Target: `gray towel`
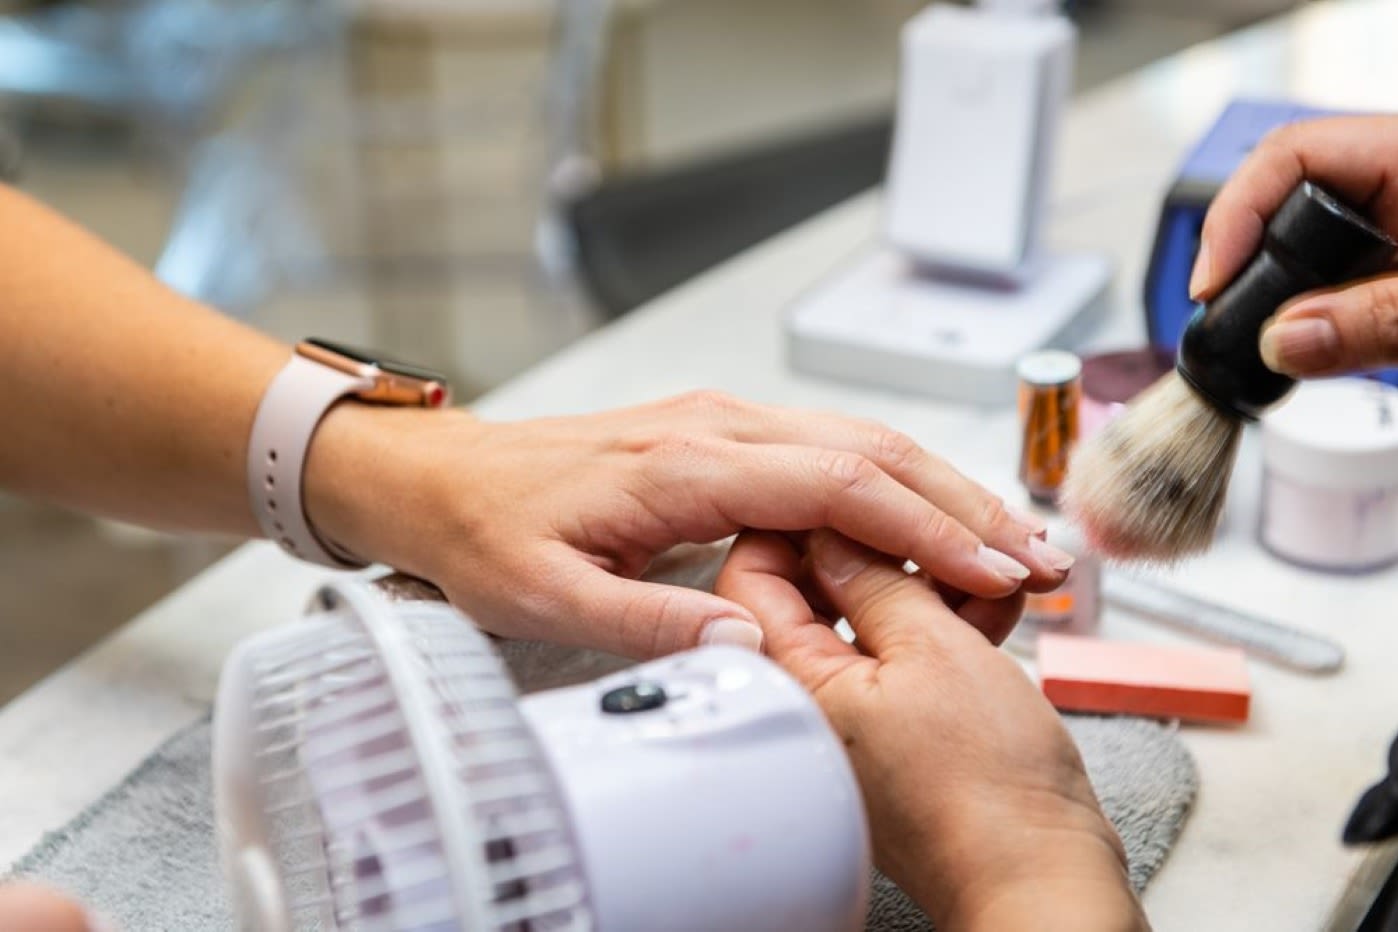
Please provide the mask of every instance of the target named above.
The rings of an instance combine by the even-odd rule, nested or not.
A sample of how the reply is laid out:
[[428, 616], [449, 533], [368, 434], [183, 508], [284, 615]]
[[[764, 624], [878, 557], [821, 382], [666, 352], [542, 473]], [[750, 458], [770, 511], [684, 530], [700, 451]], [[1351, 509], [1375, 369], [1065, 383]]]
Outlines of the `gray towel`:
[[[206, 719], [176, 735], [119, 784], [68, 825], [49, 835], [16, 865], [14, 874], [46, 882], [72, 893], [129, 932], [156, 930], [204, 932], [234, 928], [216, 862], [210, 783], [210, 728]], [[1194, 764], [1172, 729], [1139, 719], [1108, 719], [1070, 716], [1066, 719], [1107, 813], [1120, 832], [1129, 855], [1132, 881], [1141, 889], [1164, 860], [1182, 826], [1198, 787]], [[876, 875], [867, 929], [879, 932], [920, 932], [931, 928], [923, 914], [887, 879]]]

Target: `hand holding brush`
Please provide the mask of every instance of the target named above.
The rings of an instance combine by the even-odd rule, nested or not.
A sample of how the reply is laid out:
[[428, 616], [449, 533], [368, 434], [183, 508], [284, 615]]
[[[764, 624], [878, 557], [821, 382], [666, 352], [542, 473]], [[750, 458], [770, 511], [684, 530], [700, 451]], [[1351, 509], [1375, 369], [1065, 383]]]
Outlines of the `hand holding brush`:
[[1217, 197], [1206, 220], [1191, 290], [1205, 302], [1186, 326], [1175, 371], [1154, 386], [1076, 454], [1065, 485], [1064, 504], [1095, 548], [1109, 557], [1167, 562], [1208, 548], [1217, 526], [1242, 426], [1282, 399], [1300, 377], [1330, 375], [1398, 359], [1398, 276], [1391, 274], [1398, 245], [1384, 230], [1398, 230], [1398, 117], [1332, 119], [1294, 125], [1267, 138]]

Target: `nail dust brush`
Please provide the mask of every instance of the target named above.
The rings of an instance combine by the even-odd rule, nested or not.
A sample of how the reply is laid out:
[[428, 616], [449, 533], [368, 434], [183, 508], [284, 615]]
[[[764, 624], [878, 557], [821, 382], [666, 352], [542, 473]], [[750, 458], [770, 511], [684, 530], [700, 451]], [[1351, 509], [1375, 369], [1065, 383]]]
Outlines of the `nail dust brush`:
[[1183, 334], [1175, 371], [1163, 377], [1075, 454], [1064, 486], [1063, 505], [1095, 549], [1110, 558], [1170, 562], [1208, 548], [1219, 520], [1242, 426], [1282, 399], [1296, 381], [1269, 369], [1260, 358], [1259, 339], [1263, 326], [1284, 302], [1307, 291], [1337, 285], [1381, 272], [1392, 263], [1398, 244], [1355, 211], [1311, 182], [1301, 182], [1266, 226], [1262, 247], [1245, 268], [1211, 302], [1195, 311]]

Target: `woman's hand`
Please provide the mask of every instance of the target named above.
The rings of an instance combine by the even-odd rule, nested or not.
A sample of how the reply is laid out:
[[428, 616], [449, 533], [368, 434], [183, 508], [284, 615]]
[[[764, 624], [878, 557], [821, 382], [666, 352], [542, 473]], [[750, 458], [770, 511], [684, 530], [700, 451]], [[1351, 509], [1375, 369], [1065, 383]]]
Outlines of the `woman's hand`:
[[[1123, 847], [1098, 805], [1077, 750], [1060, 719], [1015, 662], [993, 646], [1013, 625], [1020, 599], [943, 598], [924, 578], [905, 573], [900, 564], [828, 530], [804, 536], [749, 532], [738, 538], [716, 589], [762, 618], [768, 653], [812, 692], [848, 751], [864, 792], [877, 863], [930, 915], [938, 929], [1127, 930], [1147, 927], [1128, 882]], [[857, 637], [854, 645], [845, 643], [830, 626], [841, 615], [847, 617]]]
[[[1315, 181], [1359, 209], [1390, 234], [1398, 234], [1398, 116], [1329, 118], [1290, 125], [1269, 134], [1217, 195], [1207, 215], [1190, 287], [1191, 298], [1207, 300], [1233, 279], [1261, 245], [1264, 227], [1293, 188], [1304, 179]], [[1388, 273], [1348, 287], [1314, 292], [1289, 301], [1263, 330], [1260, 351], [1271, 369], [1297, 378], [1333, 375], [1398, 364], [1398, 274]]]
[[680, 542], [714, 542], [747, 527], [791, 532], [828, 527], [893, 557], [911, 559], [948, 587], [983, 598], [1002, 598], [1024, 587], [1041, 591], [1060, 584], [1073, 558], [1044, 541], [1038, 518], [1008, 513], [1001, 501], [902, 435], [875, 424], [842, 417], [766, 407], [711, 393], [698, 393], [642, 406], [586, 416], [497, 424], [478, 421], [465, 412], [382, 410], [354, 404], [339, 405], [324, 421], [311, 448], [306, 475], [306, 511], [316, 530], [359, 554], [432, 581], [485, 628], [497, 634], [587, 646], [645, 658], [713, 641], [760, 647], [761, 631], [751, 610], [719, 595], [637, 581], [653, 558]]

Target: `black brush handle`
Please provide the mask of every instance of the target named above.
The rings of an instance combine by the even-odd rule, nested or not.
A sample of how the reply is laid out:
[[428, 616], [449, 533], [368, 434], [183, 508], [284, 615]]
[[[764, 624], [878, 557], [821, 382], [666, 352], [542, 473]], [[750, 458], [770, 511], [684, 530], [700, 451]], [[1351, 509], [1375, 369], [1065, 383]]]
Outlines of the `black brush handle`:
[[1253, 420], [1288, 393], [1296, 380], [1269, 370], [1260, 356], [1259, 339], [1263, 324], [1289, 299], [1313, 289], [1335, 286], [1384, 271], [1393, 263], [1398, 244], [1363, 216], [1311, 182], [1303, 181], [1290, 195], [1266, 227], [1263, 246], [1244, 269], [1215, 299], [1197, 310], [1184, 330], [1176, 370], [1192, 387], [1223, 413], [1239, 420]]

